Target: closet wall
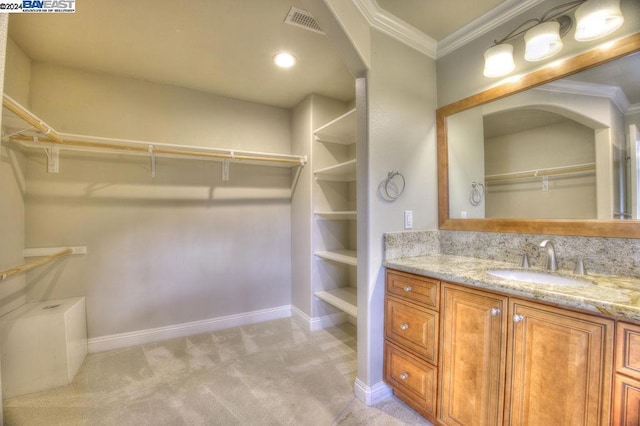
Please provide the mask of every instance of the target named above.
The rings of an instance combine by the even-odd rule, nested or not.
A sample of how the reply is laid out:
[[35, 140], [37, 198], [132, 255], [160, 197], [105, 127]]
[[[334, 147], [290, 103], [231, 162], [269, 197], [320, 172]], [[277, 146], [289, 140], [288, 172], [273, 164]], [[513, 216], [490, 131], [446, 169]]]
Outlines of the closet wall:
[[[26, 247], [87, 245], [88, 255], [69, 258], [48, 268], [27, 274], [29, 301], [86, 294], [89, 338], [137, 331], [258, 311], [262, 315], [280, 316], [288, 314], [291, 301], [290, 200], [291, 169], [231, 164], [229, 182], [221, 180], [221, 163], [157, 158], [157, 177], [151, 178], [149, 157], [111, 156], [62, 152], [59, 174], [46, 173], [46, 157], [39, 153], [26, 156]], [[107, 137], [289, 153], [291, 148], [289, 110], [220, 97], [186, 89], [33, 62], [31, 66], [30, 108], [58, 131]]]
[[[22, 252], [24, 247], [25, 230], [24, 219], [24, 190], [25, 180], [24, 171], [26, 166], [24, 156], [18, 151], [8, 148], [4, 144], [0, 149], [0, 264], [5, 265], [17, 265], [23, 262]], [[0, 285], [0, 315], [5, 313], [26, 302], [26, 283], [24, 275], [18, 275]], [[28, 90], [24, 91], [24, 79], [28, 81], [30, 68], [22, 66], [20, 74], [12, 74], [11, 79], [14, 84], [11, 88], [24, 101], [28, 96]], [[6, 60], [29, 65], [29, 61], [20, 56], [21, 52], [13, 49], [14, 56], [7, 56]], [[0, 60], [0, 93], [4, 67]], [[6, 30], [6, 17], [2, 20], [4, 32]], [[9, 90], [9, 85], [5, 85], [5, 90]], [[7, 80], [10, 75], [7, 71]], [[0, 38], [4, 40], [4, 35]]]

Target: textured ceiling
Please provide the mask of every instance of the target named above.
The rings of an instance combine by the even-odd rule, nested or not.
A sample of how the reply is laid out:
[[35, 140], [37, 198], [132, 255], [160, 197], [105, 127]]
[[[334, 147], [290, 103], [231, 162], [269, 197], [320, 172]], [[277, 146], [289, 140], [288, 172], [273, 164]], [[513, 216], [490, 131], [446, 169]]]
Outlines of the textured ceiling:
[[493, 8], [504, 2], [503, 0], [399, 0], [376, 0], [380, 7], [434, 39], [440, 40], [466, 25]]
[[[100, 72], [178, 86], [244, 100], [290, 108], [312, 92], [345, 101], [354, 99], [354, 80], [326, 36], [282, 23], [291, 6], [303, 8], [299, 0], [193, 0], [178, 3], [167, 0], [84, 0], [78, 4], [75, 14], [15, 14], [10, 17], [9, 34], [33, 60], [90, 71]], [[455, 31], [502, 2], [497, 0], [377, 0], [377, 5], [437, 40]], [[277, 69], [272, 62], [272, 55], [281, 50], [291, 51], [298, 59], [297, 67], [287, 70]]]
[[[85, 0], [77, 3], [77, 11], [73, 14], [15, 14], [10, 17], [9, 34], [33, 60], [179, 86], [235, 98], [289, 108], [293, 106], [311, 92], [347, 101], [354, 98], [354, 80], [326, 36], [282, 23], [291, 6], [301, 7], [297, 0], [192, 0], [185, 2], [162, 0]], [[276, 68], [272, 62], [273, 55], [280, 50], [288, 50], [298, 58], [298, 66], [287, 70]]]

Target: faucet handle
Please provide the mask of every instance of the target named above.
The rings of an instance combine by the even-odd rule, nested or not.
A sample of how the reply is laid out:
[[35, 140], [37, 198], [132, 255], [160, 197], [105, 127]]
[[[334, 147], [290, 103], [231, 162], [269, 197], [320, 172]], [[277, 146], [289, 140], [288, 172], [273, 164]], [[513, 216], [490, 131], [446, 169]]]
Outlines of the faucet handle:
[[520, 264], [521, 267], [527, 269], [529, 269], [530, 265], [528, 256], [527, 252], [523, 252], [522, 254], [522, 258]]
[[584, 260], [588, 259], [592, 259], [596, 257], [597, 256], [582, 256], [577, 259], [575, 267], [573, 273], [577, 275], [586, 275], [587, 273], [584, 263]]

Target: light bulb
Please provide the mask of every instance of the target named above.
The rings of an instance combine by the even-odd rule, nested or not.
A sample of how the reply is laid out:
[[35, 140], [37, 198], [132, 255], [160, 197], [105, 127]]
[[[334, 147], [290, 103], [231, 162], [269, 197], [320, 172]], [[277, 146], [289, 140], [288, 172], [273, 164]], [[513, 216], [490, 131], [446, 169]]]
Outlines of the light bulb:
[[617, 30], [624, 22], [624, 18], [621, 12], [620, 7], [619, 0], [588, 0], [577, 8], [575, 12], [576, 26], [575, 39], [578, 41], [591, 41], [605, 36]]
[[516, 67], [513, 58], [513, 46], [510, 44], [499, 44], [486, 50], [484, 54], [485, 62], [485, 66], [483, 74], [487, 77], [499, 77], [508, 74]]
[[551, 57], [558, 53], [563, 47], [563, 43], [559, 34], [560, 28], [559, 22], [555, 21], [548, 21], [539, 24], [527, 31], [524, 36], [525, 44], [525, 60], [530, 61], [540, 61]]
[[289, 68], [295, 65], [296, 63], [296, 59], [292, 54], [285, 52], [280, 52], [273, 57], [273, 60], [276, 65], [283, 68]]

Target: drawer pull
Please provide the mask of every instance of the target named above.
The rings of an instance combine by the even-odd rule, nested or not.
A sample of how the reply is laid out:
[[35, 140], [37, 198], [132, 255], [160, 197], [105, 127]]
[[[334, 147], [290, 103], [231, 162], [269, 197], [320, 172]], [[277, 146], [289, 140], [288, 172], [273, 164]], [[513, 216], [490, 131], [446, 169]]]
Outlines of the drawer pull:
[[524, 318], [524, 316], [519, 314], [515, 314], [513, 317], [513, 321], [514, 323], [518, 323], [522, 321]]
[[412, 287], [408, 285], [404, 287], [404, 291], [406, 292], [410, 292], [412, 291]]
[[400, 325], [400, 329], [403, 330], [407, 330], [409, 327], [410, 326], [406, 323], [404, 323]]
[[499, 308], [494, 307], [492, 308], [491, 309], [491, 316], [495, 317], [499, 315], [500, 315], [501, 311]]
[[400, 379], [405, 380], [407, 380], [409, 376], [408, 373], [404, 372], [406, 373], [402, 373], [399, 375]]

